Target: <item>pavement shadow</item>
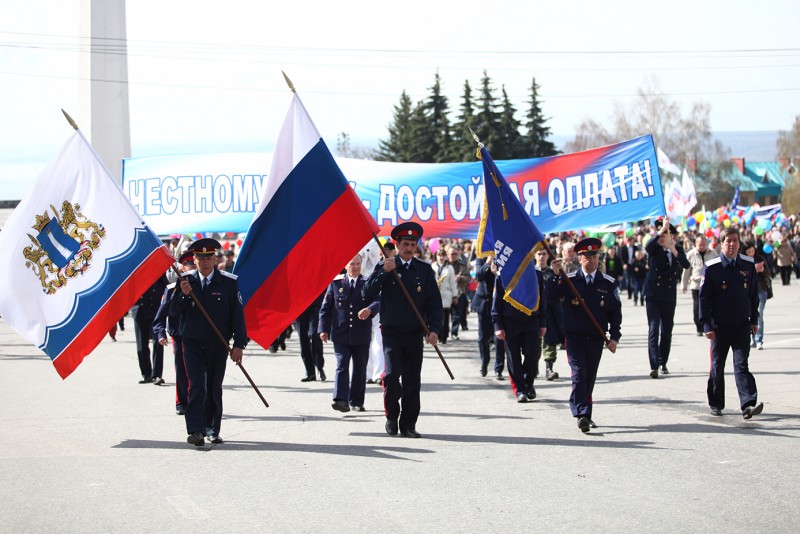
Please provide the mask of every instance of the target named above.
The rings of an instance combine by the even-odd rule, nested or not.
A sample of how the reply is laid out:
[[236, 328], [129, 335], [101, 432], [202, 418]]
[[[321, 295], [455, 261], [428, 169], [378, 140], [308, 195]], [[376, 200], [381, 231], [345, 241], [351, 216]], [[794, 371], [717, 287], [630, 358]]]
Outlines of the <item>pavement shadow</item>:
[[[125, 440], [111, 448], [124, 449], [144, 449], [193, 450], [203, 452], [217, 451], [287, 452], [345, 456], [351, 457], [356, 456], [367, 458], [406, 460], [416, 462], [421, 460], [404, 457], [399, 455], [414, 455], [431, 454], [435, 451], [414, 447], [407, 447], [372, 445], [333, 445], [271, 442], [228, 440], [221, 444], [215, 445], [207, 444], [202, 447], [196, 447], [183, 442], [155, 440]], [[370, 436], [380, 436], [376, 434], [363, 434]], [[382, 433], [384, 438], [389, 437]]]
[[[732, 424], [722, 421], [716, 417], [708, 416], [709, 420], [715, 422], [703, 423], [685, 423], [639, 426], [613, 426], [605, 427], [602, 432], [609, 435], [620, 434], [653, 433], [675, 433], [721, 435], [753, 435], [775, 437], [786, 437], [793, 438], [797, 436], [764, 428], [757, 423], [741, 420]], [[792, 431], [797, 431], [800, 426], [784, 427], [781, 430]]]

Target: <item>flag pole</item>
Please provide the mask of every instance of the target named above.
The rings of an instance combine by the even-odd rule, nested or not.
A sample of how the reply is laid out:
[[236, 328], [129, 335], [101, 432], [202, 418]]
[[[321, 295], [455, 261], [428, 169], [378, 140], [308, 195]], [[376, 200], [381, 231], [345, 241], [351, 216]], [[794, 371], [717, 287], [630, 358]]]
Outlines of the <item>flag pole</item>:
[[[426, 338], [430, 335], [430, 331], [416, 306], [413, 301], [406, 287], [402, 282], [399, 274], [395, 268], [392, 272], [393, 273], [398, 284], [415, 314], [424, 331]], [[437, 345], [432, 345], [451, 379], [454, 380], [454, 376], [440, 350], [437, 343]], [[373, 230], [372, 234], [375, 241], [383, 258], [387, 260], [385, 253], [378, 237]]]
[[[580, 295], [570, 279], [562, 268], [563, 275], [562, 277], [566, 282], [573, 294], [579, 302], [581, 307], [588, 317], [598, 333], [603, 339], [607, 346], [610, 342], [610, 341], [583, 299]], [[551, 250], [546, 241], [540, 241], [536, 244], [541, 244], [552, 261], [557, 259]], [[469, 126], [468, 128], [474, 139], [478, 143], [479, 149], [484, 147], [477, 135]]]
[[[190, 290], [190, 295], [196, 305], [226, 348], [230, 355], [232, 350], [214, 322], [193, 291]], [[68, 122], [79, 135], [84, 142], [89, 148], [95, 158], [102, 166], [108, 177], [113, 178], [110, 172], [81, 131], [76, 123], [66, 111], [61, 109], [62, 112]], [[268, 403], [245, 369], [239, 361], [237, 365], [242, 371], [246, 378], [266, 407], [269, 407]], [[175, 265], [175, 259], [173, 255], [173, 263], [171, 267], [174, 272], [177, 276], [178, 282], [184, 278]]]

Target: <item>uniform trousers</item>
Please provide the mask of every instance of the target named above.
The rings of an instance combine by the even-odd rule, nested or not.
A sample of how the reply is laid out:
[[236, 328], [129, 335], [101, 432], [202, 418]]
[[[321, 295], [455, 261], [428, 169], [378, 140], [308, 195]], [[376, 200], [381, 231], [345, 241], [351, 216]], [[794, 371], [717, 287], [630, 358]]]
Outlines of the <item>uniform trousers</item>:
[[507, 358], [507, 367], [512, 389], [515, 395], [522, 393], [526, 394], [532, 390], [540, 343], [540, 339], [538, 331], [516, 329], [512, 326], [506, 326], [505, 333], [505, 342]]
[[494, 373], [502, 373], [505, 366], [505, 342], [494, 337], [494, 328], [490, 312], [482, 312], [478, 314], [478, 339], [479, 351], [481, 359], [481, 369], [487, 372], [491, 357], [491, 346], [490, 341], [494, 338], [495, 348], [495, 356]]
[[317, 370], [322, 371], [324, 366], [323, 344], [317, 333], [319, 321], [318, 307], [315, 310], [307, 310], [297, 319], [296, 324], [301, 351], [301, 357], [306, 370], [306, 376], [315, 377], [317, 373]]
[[421, 369], [423, 358], [423, 331], [419, 326], [405, 329], [381, 326], [385, 358], [385, 370], [382, 382], [385, 413], [388, 420], [397, 422], [400, 430], [414, 429], [420, 412]]
[[733, 359], [734, 375], [742, 410], [749, 406], [755, 406], [757, 402], [757, 390], [755, 380], [749, 369], [748, 360], [750, 349], [750, 332], [749, 325], [745, 323], [739, 326], [720, 326], [715, 331], [715, 338], [710, 343], [711, 363], [707, 389], [708, 398], [710, 407], [722, 410], [725, 406], [725, 394], [724, 371], [728, 351], [732, 349]]
[[188, 433], [200, 432], [204, 434], [211, 433], [218, 436], [220, 431], [223, 406], [222, 401], [222, 386], [227, 362], [228, 352], [220, 341], [212, 342], [210, 347], [207, 343], [184, 340], [184, 359], [189, 382], [188, 393], [188, 402], [186, 406], [185, 420]]
[[699, 311], [699, 289], [692, 289], [691, 291], [693, 302], [693, 320], [695, 324], [698, 333], [703, 333], [703, 325], [700, 320]]
[[[348, 401], [349, 405], [363, 407], [366, 387], [366, 371], [370, 344], [360, 344], [354, 345], [334, 342], [334, 348], [337, 364], [336, 368], [333, 395], [334, 400]], [[350, 362], [352, 358], [352, 379], [349, 375]]]
[[[163, 347], [156, 341], [153, 331], [153, 321], [154, 317], [146, 317], [145, 319], [134, 319], [134, 330], [137, 347], [137, 353], [141, 374], [144, 379], [149, 379], [161, 377], [163, 373]], [[151, 354], [150, 345], [152, 342], [153, 348]]]
[[647, 298], [646, 303], [646, 311], [648, 322], [648, 352], [650, 363], [650, 369], [657, 369], [661, 366], [666, 366], [668, 361], [671, 348], [671, 341], [674, 322], [674, 317], [676, 306], [676, 302], [664, 301], [657, 301]]
[[188, 402], [188, 395], [189, 381], [184, 360], [183, 347], [183, 341], [181, 336], [173, 336], [172, 341], [175, 366], [176, 398], [176, 408], [185, 408]]
[[565, 346], [569, 365], [571, 369], [572, 389], [569, 399], [570, 408], [574, 417], [580, 417], [585, 416], [591, 419], [592, 415], [592, 394], [598, 371], [604, 345], [603, 340], [596, 335], [587, 336], [567, 333]]

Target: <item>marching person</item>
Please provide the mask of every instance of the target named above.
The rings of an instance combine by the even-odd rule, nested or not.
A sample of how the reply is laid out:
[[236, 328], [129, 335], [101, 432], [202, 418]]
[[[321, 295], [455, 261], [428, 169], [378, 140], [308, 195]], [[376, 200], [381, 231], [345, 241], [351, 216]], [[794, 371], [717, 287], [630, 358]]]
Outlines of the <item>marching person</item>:
[[512, 389], [518, 403], [525, 403], [536, 398], [534, 383], [541, 341], [546, 331], [546, 319], [547, 299], [543, 284], [543, 276], [537, 267], [537, 277], [539, 300], [538, 308], [529, 315], [518, 309], [504, 299], [505, 291], [502, 280], [498, 275], [495, 281], [494, 295], [492, 307], [492, 319], [497, 339], [505, 342], [508, 372]]
[[[176, 415], [184, 415], [188, 399], [188, 390], [189, 384], [183, 354], [183, 343], [179, 331], [179, 317], [169, 314], [169, 304], [178, 283], [172, 283], [165, 289], [162, 300], [153, 322], [153, 332], [158, 343], [163, 347], [167, 345], [168, 341], [167, 333], [172, 339], [172, 345], [174, 357], [176, 392]], [[190, 273], [196, 269], [192, 252], [187, 251], [180, 256], [179, 261], [182, 273]]]
[[406, 222], [395, 227], [390, 234], [397, 244], [398, 255], [387, 258], [378, 264], [364, 286], [363, 295], [366, 300], [371, 300], [380, 294], [380, 321], [386, 360], [383, 382], [385, 415], [387, 419], [385, 428], [388, 435], [397, 435], [398, 431], [405, 437], [414, 438], [422, 437], [415, 429], [420, 410], [421, 367], [423, 360], [423, 340], [425, 332], [400, 285], [403, 285], [424, 321], [429, 332], [425, 340], [432, 345], [438, 344], [438, 333], [443, 321], [443, 309], [440, 294], [433, 271], [429, 265], [413, 256], [424, 229], [416, 222]]
[[729, 349], [733, 352], [734, 372], [743, 418], [749, 419], [763, 411], [763, 403], [758, 402], [756, 382], [749, 370], [750, 335], [758, 332], [759, 306], [759, 289], [754, 260], [748, 256], [739, 254], [740, 240], [738, 229], [732, 227], [722, 231], [722, 254], [706, 263], [705, 275], [700, 288], [700, 313], [705, 335], [711, 342], [711, 366], [708, 380], [707, 393], [711, 414], [720, 417], [725, 406], [724, 369]]
[[[554, 369], [554, 365], [557, 359], [557, 345], [563, 343], [564, 335], [563, 304], [560, 299], [553, 299], [547, 291], [546, 330], [541, 343], [541, 354], [544, 358], [546, 367], [545, 377], [548, 382], [559, 378], [559, 374]], [[543, 246], [535, 255], [537, 265], [545, 288], [549, 287], [549, 283], [555, 275], [549, 264], [549, 254]], [[538, 377], [538, 371], [533, 374]]]
[[[572, 373], [572, 390], [569, 401], [572, 414], [578, 421], [578, 427], [584, 434], [597, 426], [592, 419], [592, 394], [603, 349], [604, 340], [563, 278], [563, 260], [558, 259], [551, 262], [555, 275], [548, 288], [554, 293], [554, 298], [565, 298], [566, 350]], [[581, 266], [579, 270], [566, 275], [570, 280], [603, 331], [609, 333], [608, 349], [615, 354], [621, 334], [622, 313], [619, 291], [614, 279], [598, 270], [598, 254], [602, 244], [597, 238], [585, 238], [576, 244], [575, 249]]]
[[497, 275], [497, 269], [492, 255], [487, 259], [477, 257], [475, 278], [478, 283], [478, 286], [471, 302], [471, 309], [476, 312], [478, 320], [478, 343], [481, 362], [480, 373], [482, 377], [487, 376], [492, 353], [491, 342], [493, 339], [495, 356], [494, 373], [497, 380], [504, 380], [503, 372], [505, 365], [505, 342], [495, 337], [494, 328], [491, 315], [493, 294]]
[[456, 283], [456, 277], [454, 269], [447, 258], [447, 252], [441, 246], [436, 253], [436, 260], [431, 264], [431, 268], [434, 270], [437, 284], [439, 288], [443, 306], [443, 323], [439, 333], [439, 342], [446, 345], [450, 327], [451, 308], [458, 306], [459, 296], [459, 290]]
[[[162, 377], [163, 369], [163, 348], [157, 341], [153, 331], [153, 322], [163, 294], [168, 282], [166, 275], [162, 275], [142, 294], [131, 309], [131, 315], [133, 319], [139, 364], [142, 377], [138, 384], [151, 383], [160, 386], [165, 382]], [[150, 345], [152, 339], [152, 360]]]
[[697, 336], [703, 336], [703, 325], [700, 320], [699, 309], [699, 289], [705, 269], [706, 262], [716, 258], [718, 254], [715, 250], [708, 247], [708, 241], [705, 235], [699, 234], [695, 240], [695, 247], [686, 254], [687, 260], [690, 264], [690, 268], [684, 270], [682, 281], [682, 290], [684, 294], [688, 288], [691, 292], [693, 303], [693, 318], [696, 328]]
[[[192, 252], [197, 270], [184, 276], [180, 283], [180, 291], [175, 291], [171, 300], [169, 312], [180, 319], [179, 334], [183, 340], [186, 369], [189, 380], [189, 391], [185, 414], [185, 419], [188, 436], [187, 442], [196, 446], [204, 446], [204, 438], [213, 443], [222, 443], [220, 431], [223, 408], [222, 399], [222, 388], [228, 353], [234, 363], [241, 363], [243, 351], [249, 341], [246, 335], [244, 312], [236, 275], [215, 268], [215, 252], [220, 249], [219, 241], [205, 237], [192, 243], [188, 250]], [[193, 292], [224, 339], [220, 339], [189, 293]], [[228, 343], [233, 339], [233, 349], [229, 351]]]
[[[362, 257], [356, 254], [347, 265], [345, 275], [333, 281], [326, 291], [319, 313], [319, 336], [322, 342], [326, 342], [330, 339], [333, 343], [337, 366], [335, 372], [332, 408], [341, 412], [356, 411], [364, 411], [364, 404], [366, 385], [366, 372], [372, 334], [372, 317], [379, 312], [379, 300], [377, 296], [371, 301], [364, 300], [362, 293], [365, 280], [361, 275]], [[352, 358], [352, 379], [348, 376]]]
[[648, 322], [648, 351], [650, 366], [650, 377], [656, 379], [659, 375], [659, 369], [663, 375], [669, 374], [667, 363], [670, 355], [672, 334], [677, 298], [677, 288], [680, 277], [680, 268], [689, 269], [690, 265], [682, 248], [676, 241], [677, 229], [667, 221], [659, 221], [655, 223], [658, 234], [654, 235], [645, 247], [648, 257], [648, 267], [643, 294], [646, 299], [646, 311]]

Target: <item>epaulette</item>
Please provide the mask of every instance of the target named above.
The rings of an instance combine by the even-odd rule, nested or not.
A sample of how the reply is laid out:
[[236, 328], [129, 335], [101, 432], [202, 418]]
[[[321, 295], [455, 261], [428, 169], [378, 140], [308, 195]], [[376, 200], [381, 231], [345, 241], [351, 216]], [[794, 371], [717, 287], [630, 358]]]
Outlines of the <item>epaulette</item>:
[[705, 262], [705, 264], [707, 267], [715, 264], [721, 263], [721, 256], [717, 256], [717, 257], [712, 259]]
[[577, 274], [578, 271], [573, 271], [572, 273], [568, 273], [567, 276], [569, 278], [574, 278]]
[[616, 282], [616, 279], [613, 277], [605, 273], [601, 273], [605, 279], [612, 283]]
[[344, 273], [340, 273], [336, 275], [333, 280], [335, 281], [339, 281], [343, 279], [345, 275]]
[[741, 254], [739, 254], [739, 258], [749, 262], [751, 263], [755, 263], [754, 260], [754, 258], [747, 255]]
[[234, 280], [238, 279], [238, 275], [233, 274], [226, 271], [224, 271], [220, 270], [219, 273], [220, 274], [226, 277], [230, 278]]
[[177, 282], [173, 282], [173, 283], [167, 285], [166, 288], [169, 289], [174, 289], [177, 284]]

